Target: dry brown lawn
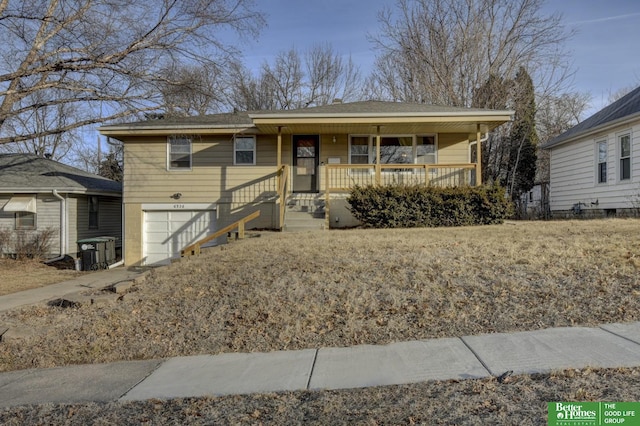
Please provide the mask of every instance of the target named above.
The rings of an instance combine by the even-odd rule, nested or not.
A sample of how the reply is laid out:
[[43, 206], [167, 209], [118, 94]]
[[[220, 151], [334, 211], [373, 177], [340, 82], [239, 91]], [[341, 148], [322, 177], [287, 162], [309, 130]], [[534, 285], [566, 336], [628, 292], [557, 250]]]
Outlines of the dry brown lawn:
[[58, 269], [54, 267], [35, 260], [16, 260], [0, 258], [0, 296], [21, 291], [40, 287], [68, 280], [78, 276], [81, 272], [75, 271], [72, 269]]
[[[601, 323], [639, 321], [640, 309], [640, 221], [632, 218], [590, 221], [522, 222], [493, 226], [440, 229], [356, 230], [296, 234], [261, 232], [258, 237], [212, 249], [201, 256], [153, 271], [119, 302], [112, 305], [89, 305], [74, 309], [30, 307], [0, 315], [0, 322], [20, 324], [34, 331], [24, 339], [0, 343], [0, 371], [37, 367], [227, 352], [246, 352], [388, 343], [398, 341], [567, 326], [594, 326]], [[427, 410], [426, 394], [447, 407], [455, 389], [476, 403], [478, 394], [488, 395], [482, 412], [506, 414], [509, 399], [526, 401], [517, 385], [503, 397], [490, 397], [497, 382], [490, 380], [411, 385], [406, 392], [417, 400], [403, 402]], [[309, 399], [346, 398], [344, 410], [356, 398], [385, 400], [399, 388], [326, 393], [299, 393], [261, 397], [249, 404], [271, 404], [284, 413], [295, 411]], [[556, 376], [521, 377], [513, 382], [531, 387], [531, 402], [557, 400], [552, 377], [566, 377], [566, 372]], [[579, 387], [566, 394], [579, 399], [640, 399], [640, 393], [623, 393], [624, 385], [595, 392]], [[638, 370], [603, 371], [574, 374], [591, 378], [590, 387], [600, 380], [638, 383]], [[183, 409], [194, 404], [224, 404], [227, 399], [200, 400], [177, 403]], [[261, 409], [256, 407], [253, 416], [237, 422], [260, 423]], [[165, 403], [159, 408], [141, 404], [152, 410], [169, 415]], [[411, 415], [399, 413], [400, 423], [411, 424]], [[252, 399], [240, 396], [232, 401]]]

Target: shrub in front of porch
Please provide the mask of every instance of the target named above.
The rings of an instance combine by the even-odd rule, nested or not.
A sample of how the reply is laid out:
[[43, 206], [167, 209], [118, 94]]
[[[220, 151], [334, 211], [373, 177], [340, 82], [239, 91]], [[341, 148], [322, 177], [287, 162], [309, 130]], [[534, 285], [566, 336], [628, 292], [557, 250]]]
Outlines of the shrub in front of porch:
[[446, 188], [426, 186], [397, 184], [385, 186], [357, 186], [353, 188], [347, 200], [350, 205], [350, 211], [365, 227], [384, 228], [462, 226], [492, 224], [499, 224], [512, 215], [513, 209], [512, 203], [505, 195], [504, 189], [498, 186], [460, 187]]

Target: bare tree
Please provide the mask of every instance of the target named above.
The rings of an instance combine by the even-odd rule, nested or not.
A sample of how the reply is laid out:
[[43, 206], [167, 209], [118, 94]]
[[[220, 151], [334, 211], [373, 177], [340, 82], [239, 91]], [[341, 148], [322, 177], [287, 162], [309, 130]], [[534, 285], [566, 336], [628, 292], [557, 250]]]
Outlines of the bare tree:
[[263, 63], [259, 76], [255, 76], [241, 64], [236, 63], [229, 77], [230, 94], [229, 102], [234, 109], [251, 110], [296, 109], [329, 104], [338, 98], [346, 101], [359, 100], [363, 95], [363, 80], [359, 69], [350, 58], [346, 61], [328, 44], [312, 46], [303, 56], [295, 49], [280, 52], [274, 60], [273, 64]]
[[203, 115], [221, 111], [226, 105], [225, 87], [223, 73], [220, 67], [210, 64], [196, 66], [192, 65], [175, 65], [162, 71], [161, 75], [164, 80], [160, 85], [160, 89], [163, 99], [165, 114], [173, 116], [184, 116]]
[[380, 51], [372, 77], [374, 83], [383, 97], [398, 100], [467, 107], [471, 106], [475, 90], [482, 85], [492, 76], [513, 79], [520, 67], [530, 70], [538, 94], [557, 91], [560, 85], [566, 83], [569, 72], [562, 45], [571, 34], [564, 31], [560, 14], [542, 15], [543, 0], [398, 0], [396, 10], [386, 9], [379, 14], [381, 32], [371, 38]]
[[[180, 62], [220, 64], [228, 60], [234, 49], [217, 39], [215, 30], [226, 28], [235, 30], [244, 35], [254, 35], [264, 23], [262, 15], [253, 10], [253, 0], [47, 0], [0, 0], [0, 23], [4, 40], [0, 48], [0, 143], [25, 141], [66, 132], [86, 125], [124, 118], [140, 112], [157, 110], [162, 101], [158, 88], [160, 71]], [[55, 126], [35, 130], [22, 126], [35, 109], [80, 105], [71, 117]]]
[[[29, 153], [47, 157], [59, 161], [70, 153], [79, 139], [79, 133], [73, 129], [63, 133], [50, 132], [50, 130], [65, 127], [76, 114], [77, 106], [72, 104], [53, 104], [51, 105], [32, 109], [5, 123], [7, 133], [16, 134], [29, 133], [37, 136], [31, 139], [19, 141], [12, 144], [0, 144], [0, 152], [14, 152]], [[26, 98], [29, 102], [36, 104], [48, 103], [55, 94], [51, 92], [36, 92]]]
[[306, 54], [306, 65], [308, 80], [306, 106], [331, 104], [335, 99], [349, 101], [362, 98], [362, 79], [361, 72], [350, 57], [345, 61], [328, 43], [312, 47]]

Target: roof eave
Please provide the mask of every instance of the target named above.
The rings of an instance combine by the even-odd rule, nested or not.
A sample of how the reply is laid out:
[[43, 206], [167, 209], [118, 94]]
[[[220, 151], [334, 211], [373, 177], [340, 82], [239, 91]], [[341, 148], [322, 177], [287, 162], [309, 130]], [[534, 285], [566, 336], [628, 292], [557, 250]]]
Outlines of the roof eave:
[[586, 136], [608, 130], [611, 128], [620, 126], [640, 118], [640, 111], [633, 114], [608, 122], [602, 124], [598, 126], [586, 129], [565, 139], [554, 141], [553, 140], [546, 144], [540, 146], [541, 149], [549, 149], [584, 138]]
[[121, 191], [111, 190], [89, 189], [84, 189], [76, 188], [72, 189], [68, 188], [55, 188], [51, 187], [49, 188], [41, 187], [37, 188], [29, 187], [13, 187], [9, 188], [0, 188], [0, 194], [51, 194], [54, 189], [61, 194], [88, 195], [105, 195], [118, 197], [122, 197]]
[[395, 120], [405, 118], [415, 119], [416, 118], [426, 119], [433, 118], [460, 118], [468, 120], [471, 117], [480, 117], [493, 120], [499, 117], [507, 121], [511, 120], [515, 112], [508, 110], [501, 111], [495, 110], [482, 111], [480, 110], [473, 111], [443, 112], [408, 112], [386, 113], [285, 113], [250, 113], [249, 117], [257, 124], [266, 120], [332, 119], [374, 119], [378, 120], [382, 119]]
[[187, 134], [193, 133], [204, 134], [220, 134], [232, 132], [238, 132], [256, 130], [252, 124], [230, 125], [213, 125], [201, 124], [195, 125], [191, 124], [185, 125], [178, 125], [172, 124], [170, 125], [131, 126], [111, 126], [101, 127], [98, 129], [101, 134], [105, 136], [153, 135], [178, 133]]

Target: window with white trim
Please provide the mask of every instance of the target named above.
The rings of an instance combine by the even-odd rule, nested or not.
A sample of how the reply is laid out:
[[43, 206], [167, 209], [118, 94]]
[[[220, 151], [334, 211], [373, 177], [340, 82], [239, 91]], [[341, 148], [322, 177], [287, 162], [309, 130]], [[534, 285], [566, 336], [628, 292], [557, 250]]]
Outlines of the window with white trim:
[[[385, 135], [380, 137], [380, 160], [381, 164], [433, 164], [437, 163], [437, 148], [436, 135], [420, 135], [416, 136], [410, 135]], [[375, 136], [351, 135], [350, 138], [349, 164], [374, 164], [376, 159], [375, 146]]]
[[620, 181], [629, 180], [631, 179], [631, 141], [630, 134], [626, 134], [618, 136], [619, 145], [620, 163]]
[[601, 184], [607, 182], [607, 141], [598, 141], [597, 144], [597, 183]]
[[235, 136], [234, 141], [234, 165], [256, 165], [256, 140], [255, 136]]
[[418, 135], [416, 143], [416, 164], [437, 164], [437, 159], [436, 155], [437, 153], [436, 140], [435, 135]]
[[192, 166], [192, 142], [190, 138], [184, 137], [169, 137], [168, 142], [168, 170], [190, 170]]
[[350, 158], [349, 160], [350, 164], [370, 164], [370, 140], [369, 136], [351, 136], [350, 141]]
[[414, 163], [413, 136], [382, 136], [380, 143], [380, 160], [381, 164], [410, 164]]
[[25, 211], [15, 212], [15, 230], [32, 230], [36, 229], [36, 213], [29, 212]]

